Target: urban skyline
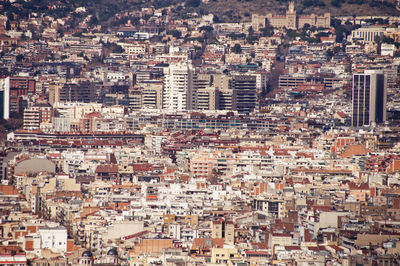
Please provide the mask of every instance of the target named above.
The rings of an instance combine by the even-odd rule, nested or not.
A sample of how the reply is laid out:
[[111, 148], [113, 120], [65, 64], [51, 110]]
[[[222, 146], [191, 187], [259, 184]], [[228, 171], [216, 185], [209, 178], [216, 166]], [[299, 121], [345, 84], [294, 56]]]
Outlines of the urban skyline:
[[277, 2], [204, 0], [140, 2], [128, 0], [0, 1], [0, 215], [0, 265], [68, 266], [73, 265], [124, 265], [135, 266], [158, 265], [233, 265], [238, 266], [265, 265], [400, 265], [400, 15], [398, 3], [352, 0]]

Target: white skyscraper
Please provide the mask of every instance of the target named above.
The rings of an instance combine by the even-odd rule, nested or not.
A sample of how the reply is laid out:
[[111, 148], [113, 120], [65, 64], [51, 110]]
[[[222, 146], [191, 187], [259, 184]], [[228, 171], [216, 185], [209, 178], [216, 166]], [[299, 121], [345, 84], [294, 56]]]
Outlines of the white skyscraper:
[[191, 110], [195, 108], [193, 103], [195, 99], [195, 93], [193, 84], [193, 80], [194, 70], [191, 64], [173, 64], [169, 66], [166, 70], [165, 75], [165, 79], [163, 97], [163, 107], [164, 109], [180, 111], [185, 110]]
[[10, 101], [10, 78], [8, 77], [4, 79], [0, 79], [0, 103], [1, 101], [0, 110], [0, 117], [7, 120], [8, 118], [9, 120]]

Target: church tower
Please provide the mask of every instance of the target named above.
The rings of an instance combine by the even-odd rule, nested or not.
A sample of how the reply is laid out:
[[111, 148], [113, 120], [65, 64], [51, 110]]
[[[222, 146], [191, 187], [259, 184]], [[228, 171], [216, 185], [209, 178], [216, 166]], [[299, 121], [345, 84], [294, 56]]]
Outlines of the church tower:
[[297, 29], [297, 19], [296, 12], [294, 6], [294, 2], [290, 0], [288, 9], [286, 13], [286, 24], [288, 29]]

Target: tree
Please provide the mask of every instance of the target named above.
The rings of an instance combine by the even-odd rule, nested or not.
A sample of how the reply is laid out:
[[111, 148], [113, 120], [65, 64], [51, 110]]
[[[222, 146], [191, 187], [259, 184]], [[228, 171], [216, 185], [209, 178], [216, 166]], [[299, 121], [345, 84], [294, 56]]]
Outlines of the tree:
[[392, 38], [387, 36], [383, 36], [382, 41], [382, 43], [393, 44], [395, 44], [395, 40]]
[[124, 51], [124, 49], [119, 45], [115, 44], [114, 46], [113, 44], [112, 51], [114, 53], [123, 53]]
[[10, 22], [8, 19], [6, 22], [6, 29], [7, 31], [11, 30], [11, 27]]
[[339, 0], [331, 0], [331, 5], [335, 7], [341, 7], [341, 2], [343, 1]]
[[171, 35], [175, 38], [177, 38], [177, 39], [181, 37], [181, 31], [175, 30], [171, 30], [167, 32], [167, 35]]
[[187, 6], [196, 8], [197, 7], [200, 5], [201, 1], [202, 0], [189, 0], [186, 2]]
[[333, 57], [334, 56], [334, 52], [330, 49], [329, 48], [326, 52], [326, 54], [329, 59]]
[[20, 62], [24, 59], [24, 55], [22, 54], [18, 54], [16, 57], [16, 61], [19, 62]]
[[252, 26], [251, 25], [248, 29], [248, 34], [249, 36], [253, 34], [254, 32], [254, 30]]
[[95, 26], [99, 24], [99, 22], [96, 16], [95, 15], [91, 15], [93, 16], [91, 17], [88, 24], [91, 26]]
[[233, 52], [237, 54], [240, 54], [242, 52], [241, 45], [237, 43], [236, 43], [233, 48]]
[[216, 15], [214, 15], [213, 19], [213, 23], [220, 23], [221, 22], [218, 16]]
[[302, 2], [304, 7], [309, 7], [313, 5], [314, 3], [314, 1], [312, 0], [305, 0]]
[[270, 25], [268, 21], [263, 29], [262, 27], [260, 30], [262, 32], [262, 36], [265, 37], [269, 37], [273, 36], [274, 32], [274, 30], [273, 26]]
[[335, 46], [333, 49], [334, 54], [336, 54], [340, 52], [342, 50], [340, 46]]
[[57, 32], [60, 38], [63, 38], [64, 37], [64, 33], [62, 29], [60, 28], [56, 30], [58, 31]]
[[214, 30], [212, 26], [203, 26], [199, 28], [199, 30], [208, 32], [212, 32]]
[[212, 175], [210, 179], [210, 183], [213, 185], [218, 185], [216, 184], [220, 183], [221, 179], [220, 178], [223, 174], [222, 172], [214, 168], [212, 170]]

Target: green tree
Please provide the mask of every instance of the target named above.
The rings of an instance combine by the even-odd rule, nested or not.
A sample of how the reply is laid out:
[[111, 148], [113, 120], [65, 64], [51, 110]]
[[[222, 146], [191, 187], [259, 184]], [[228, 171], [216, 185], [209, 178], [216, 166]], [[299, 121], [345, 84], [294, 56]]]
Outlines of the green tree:
[[24, 55], [22, 54], [18, 54], [16, 57], [16, 61], [19, 62], [20, 62], [24, 59]]
[[331, 5], [335, 7], [341, 7], [341, 0], [331, 0]]
[[123, 50], [122, 46], [115, 44], [112, 46], [112, 52], [115, 53], [122, 53], [124, 52], [124, 48]]
[[94, 14], [90, 19], [88, 24], [91, 26], [95, 26], [99, 24], [99, 22], [96, 16]]
[[273, 36], [274, 32], [274, 30], [273, 26], [272, 26], [267, 22], [264, 28], [261, 28], [260, 31], [262, 32], [262, 36], [265, 37], [269, 37]]
[[182, 33], [180, 32], [182, 31], [175, 30], [171, 30], [167, 32], [167, 35], [171, 35], [175, 38], [180, 38]]
[[395, 40], [393, 38], [385, 36], [383, 36], [382, 41], [382, 43], [393, 44], [395, 44]]
[[203, 26], [199, 28], [199, 30], [208, 32], [212, 32], [214, 30], [212, 26]]
[[237, 54], [240, 54], [242, 52], [241, 45], [237, 43], [236, 43], [233, 48], [232, 51]]
[[11, 27], [10, 22], [8, 19], [6, 22], [6, 29], [7, 31], [11, 30]]
[[221, 21], [217, 15], [214, 15], [213, 20], [214, 23], [220, 23]]
[[199, 6], [201, 2], [201, 0], [188, 0], [186, 3], [188, 7], [195, 7], [193, 8], [199, 7]]

